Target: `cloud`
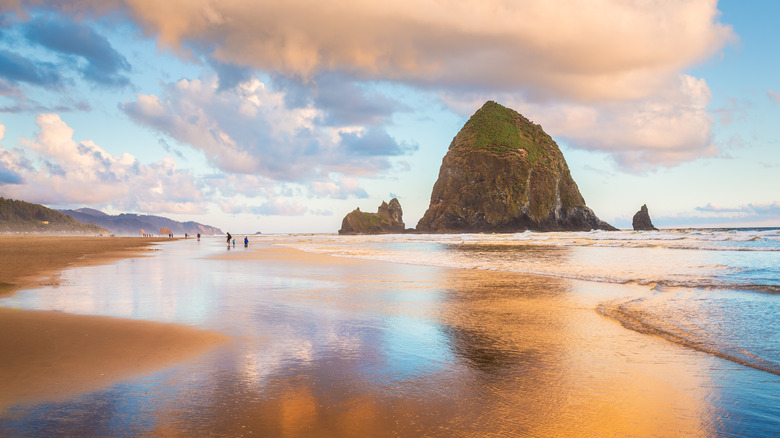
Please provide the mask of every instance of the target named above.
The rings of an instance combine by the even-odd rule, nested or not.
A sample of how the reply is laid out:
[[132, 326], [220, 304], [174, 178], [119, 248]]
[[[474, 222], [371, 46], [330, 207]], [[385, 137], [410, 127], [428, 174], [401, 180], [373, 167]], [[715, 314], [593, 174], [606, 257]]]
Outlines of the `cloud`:
[[386, 80], [433, 86], [520, 90], [539, 97], [560, 96], [582, 100], [639, 98], [655, 89], [658, 81], [714, 54], [735, 37], [731, 27], [719, 23], [716, 0], [632, 2], [617, 0], [593, 0], [565, 1], [531, 0], [520, 3], [495, 0], [476, 2], [443, 2], [432, 0], [402, 0], [378, 4], [370, 0], [334, 4], [308, 0], [262, 3], [247, 1], [204, 1], [194, 7], [190, 0], [152, 0], [116, 1], [75, 0], [65, 3], [44, 0], [33, 4], [6, 1], [6, 9], [13, 7], [29, 10], [40, 5], [72, 13], [95, 14], [123, 11], [163, 46], [180, 52], [197, 49], [220, 63], [244, 66], [306, 80], [328, 72], [342, 72], [367, 80]]
[[[10, 168], [9, 164], [13, 161], [13, 157], [11, 156], [10, 152], [3, 150], [2, 146], [0, 146], [0, 186], [7, 184], [20, 184], [22, 180], [21, 176], [15, 171]], [[6, 126], [0, 123], [0, 141], [4, 140]]]
[[330, 179], [326, 181], [316, 181], [311, 184], [314, 194], [319, 197], [328, 197], [336, 199], [347, 199], [348, 197], [367, 198], [369, 194], [362, 188], [361, 188], [357, 179], [342, 176], [336, 181]]
[[350, 156], [367, 156], [367, 157], [392, 155], [393, 156], [402, 155], [410, 151], [417, 150], [417, 145], [399, 144], [383, 129], [374, 127], [367, 128], [369, 129], [354, 131], [342, 131], [338, 133], [342, 144]]
[[73, 62], [84, 78], [94, 83], [109, 86], [124, 86], [129, 85], [129, 79], [122, 74], [130, 71], [130, 65], [126, 59], [114, 49], [105, 37], [97, 33], [85, 24], [70, 21], [40, 18], [36, 18], [24, 24], [24, 33], [29, 41], [40, 45], [63, 55], [74, 55], [87, 62], [83, 65], [78, 65], [75, 60]]
[[695, 208], [696, 214], [658, 218], [655, 222], [667, 224], [668, 226], [776, 226], [780, 221], [780, 200], [768, 203], [750, 203], [737, 206], [722, 206], [712, 203]]
[[767, 218], [780, 219], [780, 201], [776, 201], [771, 203], [751, 203], [735, 207], [723, 207], [716, 204], [710, 203], [704, 206], [696, 207], [696, 211], [721, 215], [756, 218], [758, 217]]
[[213, 60], [210, 60], [210, 64], [217, 74], [219, 79], [219, 84], [218, 91], [222, 91], [231, 89], [242, 83], [250, 80], [254, 72], [253, 69], [245, 66], [241, 66], [231, 63], [224, 63]]
[[204, 205], [199, 185], [190, 172], [179, 170], [173, 160], [167, 157], [149, 165], [143, 165], [128, 153], [113, 156], [91, 141], [76, 142], [73, 138], [74, 131], [56, 114], [40, 114], [35, 119], [40, 130], [34, 140], [22, 139], [21, 144], [26, 149], [10, 151], [0, 148], [0, 166], [21, 177], [16, 181], [2, 186], [4, 196], [52, 205], [110, 205], [123, 210], [138, 210], [151, 213], [202, 213]]
[[225, 199], [218, 202], [223, 212], [229, 214], [248, 214], [264, 216], [302, 216], [306, 215], [329, 216], [333, 214], [331, 211], [313, 210], [298, 201], [278, 197], [274, 197], [269, 199], [257, 206], [252, 206], [240, 203], [233, 199]]
[[230, 173], [254, 174], [284, 182], [299, 182], [323, 180], [332, 172], [354, 175], [372, 175], [390, 168], [389, 157], [399, 156], [414, 150], [416, 146], [396, 142], [382, 127], [334, 126], [319, 123], [323, 120], [323, 112], [311, 104], [304, 107], [287, 107], [285, 92], [273, 92], [255, 77], [229, 90], [220, 91], [217, 78], [190, 80], [184, 79], [172, 84], [165, 84], [162, 96], [138, 95], [134, 101], [127, 101], [120, 107], [136, 122], [153, 128], [204, 152], [208, 160], [220, 169]]
[[186, 158], [181, 151], [170, 146], [166, 140], [162, 138], [158, 138], [158, 143], [167, 153], [175, 155], [179, 158], [186, 160]]
[[780, 103], [780, 92], [779, 92], [772, 90], [768, 90], [767, 92], [767, 96], [772, 100], [777, 103]]
[[388, 122], [394, 112], [407, 110], [406, 106], [399, 102], [376, 92], [370, 92], [356, 83], [355, 79], [341, 74], [330, 73], [321, 75], [308, 83], [312, 93], [314, 105], [324, 112], [324, 123], [331, 126], [348, 125], [378, 125]]
[[[672, 80], [655, 94], [639, 100], [582, 105], [572, 102], [546, 103], [542, 104], [526, 101], [513, 94], [499, 95], [499, 101], [532, 119], [536, 123], [541, 124], [547, 133], [573, 147], [609, 153], [624, 170], [639, 172], [662, 166], [671, 167], [686, 161], [715, 155], [719, 153], [713, 143], [712, 117], [706, 109], [712, 97], [705, 81], [686, 75], [680, 75]], [[443, 100], [462, 112], [474, 112], [488, 96], [463, 94], [442, 94]]]
[[[706, 82], [681, 73], [709, 58], [738, 38], [731, 27], [720, 23], [716, 0], [668, 0], [627, 2], [619, 0], [442, 2], [434, 0], [403, 0], [379, 3], [369, 0], [335, 3], [301, 0], [280, 2], [220, 1], [205, 0], [194, 7], [189, 0], [45, 1], [30, 3], [5, 0], [5, 6], [25, 11], [47, 6], [81, 18], [124, 13], [160, 45], [185, 57], [204, 58], [217, 70], [220, 80], [202, 89], [210, 99], [198, 99], [167, 87], [165, 95], [141, 97], [123, 107], [139, 122], [165, 130], [205, 151], [212, 161], [224, 170], [296, 178], [313, 173], [374, 173], [390, 166], [377, 156], [346, 157], [339, 141], [353, 142], [359, 125], [363, 138], [380, 139], [367, 129], [386, 125], [400, 105], [391, 99], [367, 92], [364, 87], [384, 83], [401, 83], [451, 96], [512, 96], [501, 101], [540, 121], [557, 136], [565, 136], [573, 147], [609, 152], [625, 170], [640, 171], [718, 154], [712, 142], [712, 120], [705, 108], [710, 99]], [[291, 130], [277, 129], [267, 111], [272, 107], [237, 101], [240, 93], [247, 99], [262, 97], [257, 92], [240, 91], [250, 69], [268, 72], [282, 97], [279, 112], [299, 124]], [[227, 108], [229, 101], [251, 111], [266, 112], [262, 117], [238, 119], [259, 124], [239, 129], [206, 108], [200, 113], [188, 106], [197, 101]], [[326, 127], [332, 127], [330, 142], [324, 136]], [[158, 104], [161, 113], [144, 113]], [[214, 99], [215, 91], [228, 96]]]
[[252, 212], [259, 215], [276, 216], [299, 216], [303, 215], [309, 211], [309, 209], [298, 201], [276, 198], [268, 201], [257, 207], [252, 208]]
[[61, 84], [62, 78], [55, 65], [47, 62], [36, 62], [10, 51], [0, 49], [0, 78], [12, 82], [10, 83], [23, 82], [35, 85], [51, 87], [57, 86]]
[[723, 207], [713, 203], [709, 203], [706, 205], [697, 207], [694, 209], [700, 212], [721, 214], [725, 213], [729, 214], [736, 213], [744, 213], [752, 208], [747, 206], [737, 207]]

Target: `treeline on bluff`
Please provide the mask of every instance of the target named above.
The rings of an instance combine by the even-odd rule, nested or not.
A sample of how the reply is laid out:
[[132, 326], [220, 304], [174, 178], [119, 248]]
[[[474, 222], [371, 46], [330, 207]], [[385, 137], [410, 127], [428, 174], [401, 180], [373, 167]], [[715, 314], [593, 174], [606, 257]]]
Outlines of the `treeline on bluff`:
[[[541, 231], [588, 231], [593, 229], [616, 230], [612, 226], [601, 220], [588, 208], [573, 179], [563, 155], [555, 142], [542, 128], [515, 111], [488, 100], [465, 124], [453, 139], [445, 156], [431, 194], [430, 204], [414, 231], [432, 233], [511, 232], [528, 230]], [[372, 232], [352, 229], [351, 233]]]
[[54, 233], [99, 234], [109, 234], [109, 230], [93, 225], [84, 225], [67, 215], [40, 205], [17, 200], [8, 199], [0, 197], [0, 232], [31, 232]]

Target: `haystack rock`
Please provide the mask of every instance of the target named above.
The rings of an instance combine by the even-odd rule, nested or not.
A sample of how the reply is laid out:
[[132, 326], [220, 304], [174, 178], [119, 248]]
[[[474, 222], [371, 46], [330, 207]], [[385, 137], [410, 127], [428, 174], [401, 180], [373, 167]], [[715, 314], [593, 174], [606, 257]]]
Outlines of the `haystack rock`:
[[490, 100], [473, 115], [454, 138], [443, 160], [437, 180], [433, 188], [429, 207], [417, 225], [417, 231], [443, 233], [542, 231], [589, 230], [595, 229], [616, 230], [612, 226], [601, 220], [589, 209], [572, 178], [564, 157], [553, 139], [535, 124], [518, 113]]
[[653, 225], [650, 218], [647, 206], [643, 205], [637, 213], [633, 217], [632, 223], [634, 231], [658, 231]]
[[377, 213], [372, 213], [362, 212], [358, 208], [346, 215], [343, 220], [339, 234], [386, 234], [401, 233], [405, 232], [405, 225], [402, 220], [402, 209], [399, 201], [395, 197], [389, 203], [383, 202], [378, 209]]

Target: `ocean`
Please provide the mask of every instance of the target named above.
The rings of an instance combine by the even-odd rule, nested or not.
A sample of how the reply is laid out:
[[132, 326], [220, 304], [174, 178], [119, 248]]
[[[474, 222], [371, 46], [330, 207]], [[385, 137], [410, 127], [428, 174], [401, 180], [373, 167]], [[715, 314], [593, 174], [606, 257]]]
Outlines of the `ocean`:
[[660, 336], [688, 347], [702, 350], [742, 364], [780, 375], [780, 228], [721, 228], [717, 229], [674, 229], [658, 231], [608, 231], [499, 234], [389, 235], [369, 236], [286, 236], [277, 240], [278, 244], [317, 253], [406, 264], [522, 273], [594, 282], [645, 286], [651, 293], [646, 296], [621, 298], [599, 305], [600, 312], [623, 323], [627, 328]]
[[166, 242], [149, 256], [63, 271], [59, 285], [23, 291], [0, 301], [0, 306], [177, 323], [224, 333], [234, 340], [198, 358], [146, 375], [129, 377], [103, 389], [57, 400], [20, 404], [0, 413], [0, 436], [374, 436], [779, 436], [780, 428], [780, 229], [686, 229], [651, 232], [583, 232], [496, 234], [343, 236], [326, 234], [249, 236], [250, 246], [227, 247], [221, 237]]

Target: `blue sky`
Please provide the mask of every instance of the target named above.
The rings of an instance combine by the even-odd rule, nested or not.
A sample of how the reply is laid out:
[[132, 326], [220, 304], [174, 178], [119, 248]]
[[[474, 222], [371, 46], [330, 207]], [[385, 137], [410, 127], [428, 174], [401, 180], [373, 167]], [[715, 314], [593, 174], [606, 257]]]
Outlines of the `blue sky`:
[[780, 138], [776, 121], [780, 119], [779, 36], [772, 19], [780, 15], [780, 3], [769, 1], [660, 0], [656, 2], [594, 1], [486, 1], [478, 3], [423, 1], [325, 3], [300, 0], [262, 4], [238, 0], [201, 2], [136, 0], [0, 1], [0, 196], [40, 203], [55, 208], [95, 207], [109, 213], [134, 212], [202, 222], [235, 232], [335, 232], [350, 210], [375, 211], [380, 202], [399, 197], [407, 227], [414, 227], [428, 206], [431, 190], [449, 143], [471, 114], [487, 100], [496, 100], [540, 124], [558, 142], [586, 201], [600, 218], [625, 229], [641, 205], [647, 204], [656, 226], [780, 226]]

